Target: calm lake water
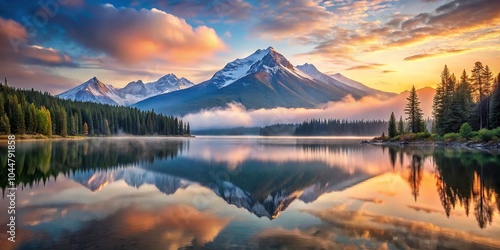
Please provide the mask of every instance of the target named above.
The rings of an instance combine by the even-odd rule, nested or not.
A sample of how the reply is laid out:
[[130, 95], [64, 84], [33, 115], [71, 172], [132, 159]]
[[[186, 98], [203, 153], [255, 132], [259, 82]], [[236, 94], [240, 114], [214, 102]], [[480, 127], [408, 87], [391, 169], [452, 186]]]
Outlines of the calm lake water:
[[409, 147], [401, 148], [359, 144], [361, 138], [320, 138], [199, 137], [195, 138], [104, 138], [74, 141], [22, 142], [17, 143], [17, 177], [16, 244], [7, 241], [8, 206], [5, 143], [1, 147], [0, 161], [3, 167], [0, 182], [4, 191], [0, 209], [0, 249], [273, 249], [500, 249], [500, 155], [491, 153], [454, 149]]

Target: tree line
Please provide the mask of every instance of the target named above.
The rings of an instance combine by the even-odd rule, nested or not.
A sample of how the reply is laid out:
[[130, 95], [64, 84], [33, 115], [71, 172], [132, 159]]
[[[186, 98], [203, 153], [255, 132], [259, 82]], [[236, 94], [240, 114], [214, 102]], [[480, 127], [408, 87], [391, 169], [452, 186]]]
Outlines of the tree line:
[[86, 135], [90, 136], [127, 134], [136, 135], [190, 135], [190, 125], [175, 117], [158, 114], [153, 111], [142, 111], [136, 108], [106, 105], [88, 102], [80, 102], [62, 99], [52, 96], [47, 92], [43, 93], [39, 91], [16, 89], [0, 84], [0, 134], [40, 134], [48, 136], [57, 135], [63, 136]]
[[362, 136], [364, 135], [369, 136], [379, 134], [386, 129], [388, 124], [387, 121], [379, 120], [358, 120], [336, 119], [312, 119], [303, 122], [296, 127], [295, 131], [295, 135], [357, 135]]
[[[437, 84], [436, 93], [433, 99], [433, 119], [431, 128], [431, 132], [440, 136], [445, 135], [451, 135], [459, 131], [467, 137], [471, 134], [473, 130], [480, 130], [479, 132], [488, 132], [482, 129], [494, 129], [500, 127], [500, 72], [495, 78], [487, 65], [485, 66], [480, 62], [476, 62], [473, 66], [470, 77], [465, 69], [458, 80], [446, 65], [441, 73], [441, 81]], [[398, 123], [392, 113], [389, 120], [387, 129], [389, 138], [393, 138], [406, 133], [412, 133], [427, 132], [426, 126], [420, 106], [420, 102], [418, 96], [413, 86], [405, 109], [407, 128], [403, 127], [402, 116]]]
[[484, 66], [481, 62], [476, 62], [473, 66], [470, 77], [465, 69], [458, 80], [445, 64], [441, 76], [441, 80], [437, 87], [433, 102], [433, 114], [435, 121], [434, 132], [442, 135], [448, 133], [457, 132], [462, 124], [467, 123], [475, 130], [485, 129], [493, 129], [500, 126], [500, 91], [499, 87], [500, 77], [500, 72], [495, 78], [488, 65]]

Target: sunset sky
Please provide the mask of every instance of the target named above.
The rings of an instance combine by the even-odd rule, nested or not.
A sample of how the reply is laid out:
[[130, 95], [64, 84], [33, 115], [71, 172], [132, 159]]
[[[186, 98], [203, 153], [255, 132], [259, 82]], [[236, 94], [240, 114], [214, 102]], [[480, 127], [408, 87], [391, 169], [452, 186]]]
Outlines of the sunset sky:
[[171, 1], [149, 0], [145, 1], [115, 0], [104, 2], [89, 0], [26, 0], [14, 1], [0, 0], [0, 79], [7, 77], [11, 85], [26, 88], [33, 88], [57, 94], [96, 76], [106, 84], [122, 87], [132, 80], [153, 81], [170, 72], [198, 83], [209, 78], [229, 61], [247, 56], [258, 49], [272, 46], [296, 65], [307, 62], [315, 64], [319, 70], [329, 74], [339, 72], [368, 86], [387, 91], [400, 92], [411, 87], [435, 86], [445, 63], [458, 75], [464, 68], [469, 72], [476, 60], [490, 66], [495, 76], [500, 70], [500, 0], [345, 0], [250, 1], [246, 0], [177, 0]]

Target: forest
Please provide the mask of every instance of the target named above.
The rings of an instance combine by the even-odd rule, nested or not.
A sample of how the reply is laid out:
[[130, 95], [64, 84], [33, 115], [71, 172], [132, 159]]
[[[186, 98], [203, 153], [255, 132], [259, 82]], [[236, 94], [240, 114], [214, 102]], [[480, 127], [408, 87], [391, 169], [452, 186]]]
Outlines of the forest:
[[344, 135], [369, 136], [379, 134], [387, 128], [387, 121], [379, 120], [350, 120], [330, 119], [326, 120], [316, 119], [312, 119], [299, 124], [295, 131], [295, 135], [328, 135], [339, 136]]
[[27, 90], [17, 89], [7, 86], [7, 78], [4, 84], [0, 84], [0, 134], [38, 134], [50, 137], [54, 135], [63, 136], [74, 136], [78, 135], [89, 136], [102, 136], [126, 134], [133, 135], [190, 135], [190, 125], [175, 117], [158, 114], [153, 111], [141, 111], [135, 108], [106, 105], [87, 102], [79, 102], [60, 99], [49, 94], [33, 90]]
[[458, 80], [454, 73], [451, 73], [446, 64], [441, 74], [441, 81], [437, 84], [436, 93], [433, 99], [433, 118], [430, 134], [424, 121], [419, 99], [413, 86], [405, 109], [406, 118], [403, 126], [402, 117], [398, 123], [392, 112], [388, 124], [388, 137], [383, 139], [399, 140], [411, 134], [416, 135], [417, 139], [424, 139], [432, 136], [438, 140], [444, 139], [449, 141], [458, 140], [498, 141], [500, 136], [500, 72], [495, 78], [488, 65], [484, 66], [481, 62], [476, 62], [472, 68], [470, 76], [464, 68]]

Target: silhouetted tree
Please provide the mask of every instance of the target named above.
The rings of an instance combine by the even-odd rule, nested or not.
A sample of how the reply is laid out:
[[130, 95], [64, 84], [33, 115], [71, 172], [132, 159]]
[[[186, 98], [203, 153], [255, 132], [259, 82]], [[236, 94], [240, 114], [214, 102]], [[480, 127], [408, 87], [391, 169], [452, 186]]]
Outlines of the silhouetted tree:
[[408, 102], [405, 109], [405, 114], [407, 114], [408, 126], [410, 132], [415, 133], [421, 132], [425, 130], [425, 125], [424, 123], [422, 111], [420, 107], [420, 102], [414, 86], [412, 86], [412, 88], [410, 92], [410, 96], [407, 98]]
[[397, 134], [396, 122], [395, 117], [393, 112], [391, 112], [391, 115], [388, 124], [388, 134], [389, 138], [392, 138], [396, 136]]

